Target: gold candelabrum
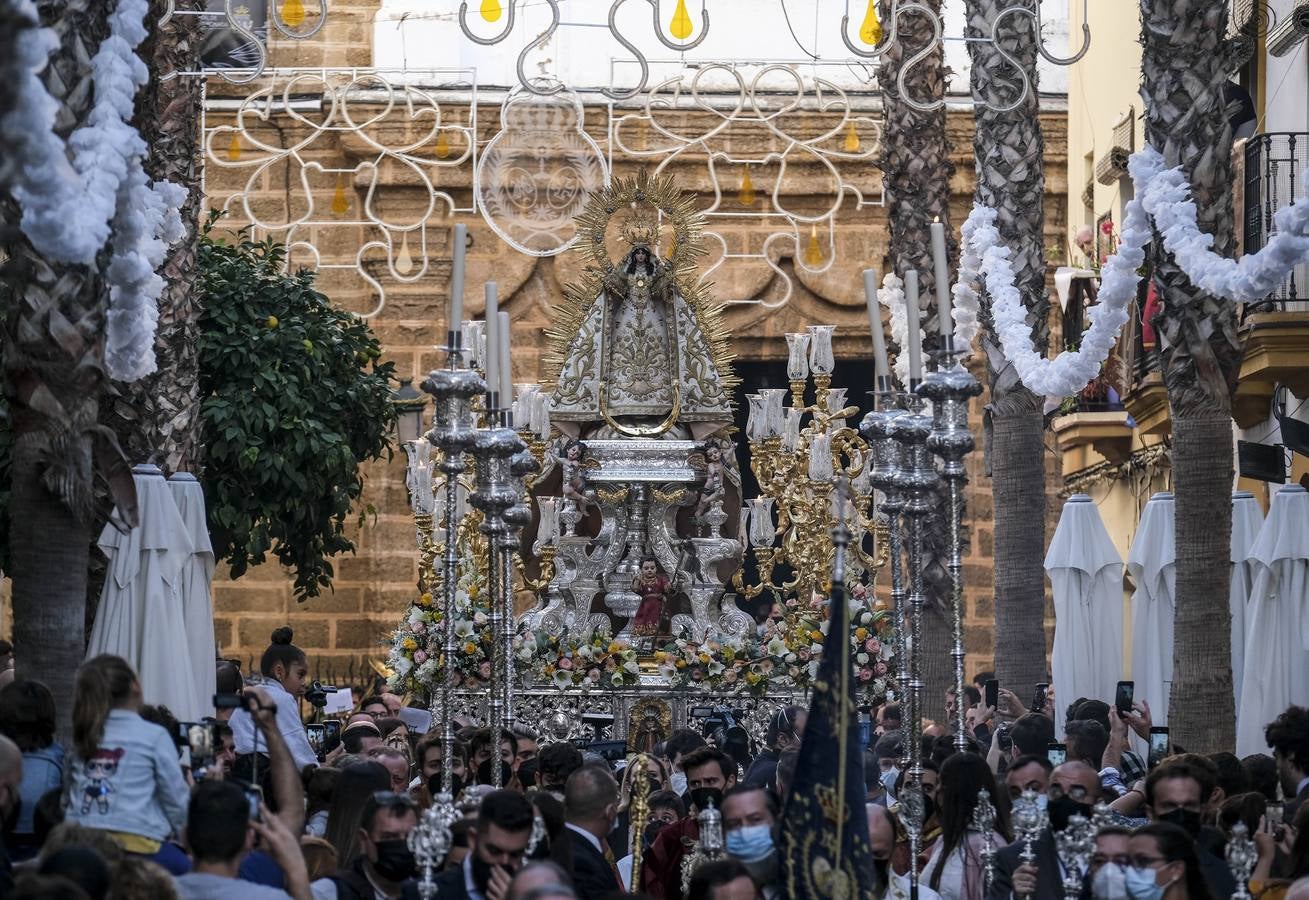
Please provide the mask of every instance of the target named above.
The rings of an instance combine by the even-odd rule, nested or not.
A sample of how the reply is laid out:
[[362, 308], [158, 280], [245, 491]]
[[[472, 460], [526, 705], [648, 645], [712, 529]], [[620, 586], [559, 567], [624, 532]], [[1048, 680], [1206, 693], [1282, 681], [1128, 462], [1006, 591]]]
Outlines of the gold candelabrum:
[[[807, 601], [813, 594], [827, 592], [835, 549], [831, 534], [837, 521], [833, 498], [837, 484], [847, 482], [853, 486], [850, 519], [852, 564], [846, 571], [853, 582], [867, 572], [870, 582], [888, 561], [886, 526], [876, 515], [869, 478], [870, 446], [848, 422], [860, 412], [856, 407], [845, 405], [844, 389], [831, 389], [831, 326], [813, 326], [806, 335], [787, 335], [792, 354], [788, 365], [790, 406], [785, 406], [786, 389], [768, 389], [746, 396], [750, 406], [747, 433], [751, 453], [750, 466], [759, 486], [759, 496], [749, 501], [742, 515], [742, 540], [747, 536], [757, 565], [758, 582], [747, 585], [742, 569], [733, 576], [734, 589], [745, 598], [754, 599], [768, 592], [779, 603], [792, 596]], [[813, 384], [813, 403], [807, 401], [810, 380]]]

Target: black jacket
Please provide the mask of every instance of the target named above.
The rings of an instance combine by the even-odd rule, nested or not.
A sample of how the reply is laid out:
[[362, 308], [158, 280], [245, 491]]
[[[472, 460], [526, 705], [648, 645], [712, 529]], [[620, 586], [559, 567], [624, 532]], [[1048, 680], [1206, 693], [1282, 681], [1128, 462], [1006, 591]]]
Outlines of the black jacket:
[[[1062, 898], [1063, 894], [1060, 866], [1052, 833], [1048, 828], [1033, 845], [1036, 856], [1035, 864], [1037, 868], [1037, 886], [1032, 898]], [[1015, 871], [1022, 863], [1021, 855], [1025, 846], [1020, 839], [999, 850], [995, 859], [994, 877], [986, 900], [1011, 900], [1014, 896], [1012, 878]]]
[[464, 871], [462, 866], [455, 866], [440, 873], [436, 878], [437, 896], [441, 900], [468, 900], [468, 895], [464, 879]]
[[572, 850], [572, 861], [574, 888], [580, 900], [600, 900], [612, 893], [622, 892], [623, 888], [613, 868], [601, 852], [583, 837], [570, 831], [568, 835]]

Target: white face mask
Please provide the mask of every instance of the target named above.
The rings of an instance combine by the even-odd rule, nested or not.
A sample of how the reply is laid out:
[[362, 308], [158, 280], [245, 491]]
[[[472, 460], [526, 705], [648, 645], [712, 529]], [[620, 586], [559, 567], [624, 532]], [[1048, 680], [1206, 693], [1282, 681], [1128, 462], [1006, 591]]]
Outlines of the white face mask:
[[685, 793], [687, 789], [687, 777], [684, 772], [678, 771], [674, 771], [670, 777], [670, 786], [673, 791], [680, 795]]
[[893, 795], [896, 782], [899, 776], [899, 769], [893, 766], [881, 775], [881, 782], [887, 794]]
[[1128, 900], [1128, 895], [1125, 884], [1125, 872], [1119, 864], [1110, 862], [1103, 865], [1095, 874], [1092, 885], [1092, 894], [1093, 900]]

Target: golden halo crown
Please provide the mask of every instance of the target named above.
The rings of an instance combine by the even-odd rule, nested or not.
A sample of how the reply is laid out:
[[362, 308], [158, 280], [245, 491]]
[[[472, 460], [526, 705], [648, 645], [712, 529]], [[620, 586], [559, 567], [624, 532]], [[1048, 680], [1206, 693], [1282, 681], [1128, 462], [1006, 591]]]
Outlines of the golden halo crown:
[[658, 249], [660, 230], [657, 214], [649, 209], [648, 205], [634, 203], [632, 212], [621, 229], [621, 239], [630, 246], [641, 244]]

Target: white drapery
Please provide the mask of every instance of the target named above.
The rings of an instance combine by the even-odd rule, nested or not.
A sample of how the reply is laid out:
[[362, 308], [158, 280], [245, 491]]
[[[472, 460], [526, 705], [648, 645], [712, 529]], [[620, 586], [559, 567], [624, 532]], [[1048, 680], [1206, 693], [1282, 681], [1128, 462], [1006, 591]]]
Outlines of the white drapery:
[[1152, 496], [1145, 507], [1128, 557], [1127, 566], [1135, 585], [1132, 601], [1132, 673], [1135, 684], [1135, 700], [1149, 703], [1153, 724], [1166, 726], [1172, 677], [1174, 632], [1175, 560], [1174, 500], [1172, 492], [1159, 492]]
[[168, 486], [191, 543], [191, 552], [183, 565], [178, 584], [179, 597], [186, 634], [188, 657], [193, 681], [201, 702], [212, 707], [211, 696], [216, 691], [216, 646], [214, 631], [211, 583], [215, 561], [208, 531], [204, 494], [201, 484], [190, 473], [175, 473], [168, 479]]
[[1062, 733], [1064, 706], [1081, 697], [1113, 702], [1117, 680], [1122, 677], [1123, 657], [1122, 561], [1091, 498], [1083, 493], [1071, 496], [1065, 504], [1043, 566], [1051, 582], [1055, 615], [1055, 628], [1052, 661], [1055, 696], [1061, 700], [1055, 704], [1055, 733]]
[[1250, 556], [1263, 522], [1263, 511], [1251, 492], [1238, 491], [1233, 494], [1231, 545], [1230, 557], [1232, 565], [1229, 593], [1229, 605], [1231, 616], [1231, 659], [1235, 703], [1240, 703], [1248, 614], [1254, 575], [1253, 563]]
[[1282, 487], [1277, 493], [1250, 554], [1254, 572], [1248, 611], [1241, 695], [1237, 708], [1237, 755], [1268, 752], [1263, 728], [1290, 705], [1309, 705], [1309, 493], [1297, 484]]

